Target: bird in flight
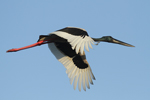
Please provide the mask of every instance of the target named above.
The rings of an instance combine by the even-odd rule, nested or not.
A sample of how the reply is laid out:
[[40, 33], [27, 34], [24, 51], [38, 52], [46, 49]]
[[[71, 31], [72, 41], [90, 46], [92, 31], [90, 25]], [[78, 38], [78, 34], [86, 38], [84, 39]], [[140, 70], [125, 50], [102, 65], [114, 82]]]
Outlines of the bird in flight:
[[35, 43], [31, 45], [20, 48], [16, 48], [8, 50], [6, 51], [9, 52], [14, 52], [25, 49], [33, 47], [38, 46], [45, 44], [48, 44], [48, 46], [51, 51], [57, 59], [57, 60], [63, 64], [66, 69], [66, 74], [67, 72], [69, 79], [70, 77], [70, 84], [74, 84], [74, 88], [75, 90], [78, 83], [78, 87], [79, 91], [81, 91], [81, 86], [86, 92], [86, 86], [89, 90], [90, 88], [89, 82], [91, 84], [93, 84], [93, 80], [95, 80], [95, 77], [92, 71], [88, 62], [87, 62], [84, 50], [84, 48], [88, 51], [89, 51], [89, 47], [92, 48], [92, 43], [94, 46], [96, 41], [98, 45], [99, 42], [105, 42], [118, 44], [130, 47], [134, 47], [134, 46], [116, 39], [110, 36], [104, 36], [100, 38], [92, 38], [88, 35], [87, 31], [81, 28], [71, 27], [67, 27], [62, 29], [61, 29], [51, 33], [47, 35], [40, 35], [38, 41]]

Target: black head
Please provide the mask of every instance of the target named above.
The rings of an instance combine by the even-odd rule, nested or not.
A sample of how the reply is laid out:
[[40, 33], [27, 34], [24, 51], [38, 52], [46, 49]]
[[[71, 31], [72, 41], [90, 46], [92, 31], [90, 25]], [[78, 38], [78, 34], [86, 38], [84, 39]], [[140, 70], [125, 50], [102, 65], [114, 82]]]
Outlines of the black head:
[[100, 41], [104, 42], [113, 43], [122, 45], [131, 47], [135, 47], [134, 46], [127, 43], [121, 41], [113, 38], [114, 37], [108, 36], [104, 36], [101, 38], [93, 38], [93, 40], [97, 42], [102, 42]]
[[113, 38], [110, 36], [103, 36], [102, 39], [102, 41], [106, 42], [110, 42], [113, 43]]

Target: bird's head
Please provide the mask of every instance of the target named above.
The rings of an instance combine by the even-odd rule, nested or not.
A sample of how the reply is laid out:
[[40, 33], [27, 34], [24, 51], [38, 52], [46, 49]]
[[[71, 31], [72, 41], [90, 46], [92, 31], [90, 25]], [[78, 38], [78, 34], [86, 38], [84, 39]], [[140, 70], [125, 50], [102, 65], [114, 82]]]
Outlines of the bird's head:
[[101, 41], [108, 42], [112, 43], [113, 42], [113, 38], [110, 36], [103, 36], [101, 39]]
[[129, 44], [116, 39], [110, 36], [104, 36], [101, 38], [93, 38], [94, 41], [99, 43], [100, 42], [105, 42], [118, 44], [131, 47], [135, 47], [134, 46]]

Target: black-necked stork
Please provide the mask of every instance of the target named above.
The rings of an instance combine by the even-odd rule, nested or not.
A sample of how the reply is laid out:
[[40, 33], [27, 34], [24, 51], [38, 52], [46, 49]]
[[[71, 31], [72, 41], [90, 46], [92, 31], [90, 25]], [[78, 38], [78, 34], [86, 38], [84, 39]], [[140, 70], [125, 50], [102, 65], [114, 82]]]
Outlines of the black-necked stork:
[[118, 40], [113, 38], [110, 36], [104, 36], [101, 38], [93, 38], [89, 37], [88, 33], [83, 29], [74, 27], [68, 27], [61, 29], [51, 33], [48, 35], [40, 35], [39, 40], [34, 44], [20, 48], [12, 49], [11, 49], [6, 52], [13, 52], [36, 46], [48, 43], [48, 45], [52, 53], [54, 54], [58, 61], [59, 61], [64, 65], [66, 69], [66, 74], [67, 72], [69, 79], [70, 77], [70, 82], [71, 84], [74, 83], [74, 88], [75, 90], [78, 82], [78, 88], [80, 92], [83, 85], [83, 88], [86, 92], [86, 87], [89, 88], [90, 88], [89, 83], [93, 84], [92, 78], [94, 81], [95, 79], [95, 78], [90, 67], [89, 63], [87, 62], [84, 50], [84, 46], [86, 50], [89, 51], [89, 47], [92, 48], [91, 44], [94, 44], [94, 42], [98, 42], [96, 43], [102, 42], [106, 42], [120, 44], [125, 46], [134, 47], [134, 46]]

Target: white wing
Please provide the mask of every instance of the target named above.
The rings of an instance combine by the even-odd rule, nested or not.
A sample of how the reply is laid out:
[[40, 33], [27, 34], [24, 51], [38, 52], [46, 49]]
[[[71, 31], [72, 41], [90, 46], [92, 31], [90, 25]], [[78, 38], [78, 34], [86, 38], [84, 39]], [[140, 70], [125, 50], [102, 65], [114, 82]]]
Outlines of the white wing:
[[78, 36], [70, 34], [66, 32], [59, 31], [55, 31], [57, 32], [53, 32], [49, 34], [54, 34], [65, 39], [69, 42], [72, 47], [73, 51], [75, 48], [76, 53], [78, 54], [80, 50], [80, 53], [83, 54], [84, 50], [84, 46], [86, 50], [89, 51], [88, 45], [92, 50], [92, 48], [91, 44], [95, 45], [94, 44], [93, 42], [95, 41], [90, 37], [88, 36], [81, 37], [83, 36]]
[[67, 72], [69, 79], [70, 77], [70, 83], [71, 85], [74, 81], [74, 88], [75, 90], [78, 82], [78, 87], [80, 92], [81, 90], [82, 85], [83, 87], [83, 88], [86, 92], [86, 87], [89, 88], [90, 88], [89, 83], [89, 81], [92, 85], [93, 83], [92, 79], [95, 80], [95, 78], [89, 65], [86, 69], [80, 69], [73, 63], [72, 58], [69, 57], [65, 55], [57, 49], [57, 48], [54, 43], [49, 43], [48, 45], [52, 53], [54, 54], [58, 61], [59, 61], [63, 64], [66, 69], [66, 74]]

